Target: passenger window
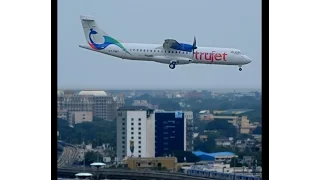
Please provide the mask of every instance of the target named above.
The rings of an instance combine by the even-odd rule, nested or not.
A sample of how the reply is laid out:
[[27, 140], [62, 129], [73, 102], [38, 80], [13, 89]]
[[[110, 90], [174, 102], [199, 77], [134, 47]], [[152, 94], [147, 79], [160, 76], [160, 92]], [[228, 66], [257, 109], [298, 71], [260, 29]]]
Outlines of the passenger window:
[[159, 49], [158, 52], [160, 52]]
[[176, 52], [177, 54], [177, 51]]
[[142, 49], [139, 50], [142, 51]]
[[165, 52], [166, 54], [166, 51]]
[[145, 52], [145, 48], [143, 51]]
[[184, 54], [184, 52], [181, 53]]
[[180, 50], [179, 53], [181, 53]]
[[170, 51], [167, 52], [170, 53]]

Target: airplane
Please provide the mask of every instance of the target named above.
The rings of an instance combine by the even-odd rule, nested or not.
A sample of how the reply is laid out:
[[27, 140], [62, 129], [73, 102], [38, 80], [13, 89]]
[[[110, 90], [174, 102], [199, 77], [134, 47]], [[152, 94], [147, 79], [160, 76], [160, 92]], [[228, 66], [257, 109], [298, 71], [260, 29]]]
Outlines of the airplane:
[[148, 61], [166, 64], [169, 64], [169, 69], [175, 69], [176, 65], [195, 64], [203, 64], [226, 65], [235, 65], [239, 67], [239, 71], [242, 71], [242, 66], [248, 64], [252, 61], [248, 56], [242, 54], [240, 50], [232, 48], [204, 47], [197, 47], [195, 36], [194, 39], [193, 44], [181, 43], [174, 39], [165, 39], [163, 44], [161, 44], [124, 43], [117, 40], [110, 36], [101, 29], [100, 29], [95, 20], [92, 16], [87, 16], [81, 15], [80, 17], [86, 40], [88, 44], [86, 45], [79, 45], [79, 47], [93, 51], [128, 60], [144, 61]]

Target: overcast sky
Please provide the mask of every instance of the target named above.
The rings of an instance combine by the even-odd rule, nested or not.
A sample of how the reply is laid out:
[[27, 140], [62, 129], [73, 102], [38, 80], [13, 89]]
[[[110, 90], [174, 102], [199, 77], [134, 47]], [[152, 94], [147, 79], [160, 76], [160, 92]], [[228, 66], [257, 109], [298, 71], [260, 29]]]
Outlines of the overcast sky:
[[[62, 89], [132, 89], [181, 88], [191, 88], [195, 89], [208, 88], [260, 88], [261, 84], [261, 0], [204, 0], [200, 1], [178, 0], [103, 0], [58, 0], [58, 87]], [[100, 28], [116, 39], [125, 42], [162, 44], [166, 38], [173, 38], [181, 42], [192, 43], [194, 35], [197, 39], [197, 46], [224, 47], [237, 48], [253, 60], [250, 64], [243, 66], [241, 73], [236, 66], [201, 65], [195, 64], [177, 66], [173, 71], [167, 65], [153, 62], [131, 61], [121, 59], [83, 49], [77, 46], [86, 43], [80, 20], [80, 15], [89, 15], [94, 16]]]

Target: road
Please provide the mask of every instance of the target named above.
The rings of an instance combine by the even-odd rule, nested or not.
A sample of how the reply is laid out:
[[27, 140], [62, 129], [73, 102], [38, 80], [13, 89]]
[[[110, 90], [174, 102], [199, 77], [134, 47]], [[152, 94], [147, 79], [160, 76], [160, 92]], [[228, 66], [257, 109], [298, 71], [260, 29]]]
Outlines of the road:
[[57, 162], [58, 167], [64, 167], [71, 166], [73, 163], [77, 158], [78, 154], [78, 150], [75, 146], [69, 145], [66, 144], [64, 147], [63, 151], [60, 157]]

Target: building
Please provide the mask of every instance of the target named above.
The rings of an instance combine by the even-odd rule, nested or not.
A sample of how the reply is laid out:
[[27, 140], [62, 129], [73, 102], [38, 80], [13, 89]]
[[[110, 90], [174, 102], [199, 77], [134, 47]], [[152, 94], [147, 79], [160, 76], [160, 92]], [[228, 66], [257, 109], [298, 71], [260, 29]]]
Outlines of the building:
[[64, 91], [60, 90], [58, 90], [57, 93], [57, 109], [60, 110], [61, 110], [63, 106], [64, 96]]
[[217, 146], [227, 147], [231, 147], [233, 143], [233, 138], [225, 138], [221, 139], [215, 139], [216, 145]]
[[213, 119], [211, 120], [216, 120], [221, 119], [226, 120], [237, 128], [238, 128], [240, 133], [243, 134], [248, 134], [258, 126], [251, 124], [246, 115], [245, 114], [252, 111], [251, 109], [228, 109], [230, 110], [218, 111], [219, 110], [213, 111]]
[[154, 136], [155, 132], [155, 126], [154, 115], [153, 110], [143, 106], [125, 106], [118, 109], [117, 118], [117, 157], [118, 161], [122, 161], [126, 157], [130, 156], [135, 157], [154, 157], [155, 153], [154, 144], [155, 146], [155, 140]]
[[[112, 102], [112, 97], [108, 96], [106, 92], [104, 91], [81, 91], [80, 93], [79, 91], [79, 96], [85, 97], [89, 97], [92, 99], [93, 103], [93, 116], [96, 117], [101, 118], [105, 120], [111, 120], [110, 113], [111, 115], [110, 111], [111, 107], [110, 106]], [[109, 108], [108, 109], [107, 104], [109, 104]]]
[[158, 105], [154, 105], [147, 102], [149, 101], [146, 100], [133, 100], [135, 101], [131, 104], [134, 106], [143, 106], [147, 107], [151, 109], [158, 109]]
[[184, 114], [186, 121], [186, 151], [191, 151], [192, 153], [194, 144], [193, 141], [194, 126], [193, 123], [194, 125], [193, 112], [191, 111], [185, 111]]
[[186, 122], [184, 113], [179, 111], [175, 111], [177, 112], [156, 112], [155, 115], [155, 155], [156, 157], [165, 156], [169, 156], [174, 151], [186, 151]]
[[177, 171], [177, 164], [178, 166], [177, 158], [175, 157], [166, 157], [148, 158], [144, 158], [130, 157], [125, 160], [125, 164], [127, 164], [129, 169], [155, 169], [159, 170], [164, 169], [172, 171]]
[[68, 120], [68, 110], [64, 109], [58, 109], [57, 112], [57, 118], [61, 119]]
[[58, 110], [67, 110], [69, 114], [68, 119], [70, 122], [72, 117], [71, 117], [73, 112], [92, 112], [94, 117], [100, 118], [106, 120], [112, 120], [116, 119], [117, 115], [117, 109], [125, 104], [124, 96], [120, 95], [113, 97], [112, 95], [108, 94], [104, 91], [82, 91], [78, 93], [67, 93], [58, 89]]
[[92, 111], [88, 111], [88, 112], [83, 111], [81, 112], [73, 112], [72, 111], [71, 120], [72, 125], [85, 122], [92, 122], [93, 120], [93, 115]]
[[202, 120], [213, 120], [213, 114], [211, 114], [209, 110], [203, 110], [199, 112], [199, 119]]
[[110, 94], [108, 94], [104, 91], [81, 91], [79, 94], [79, 95], [84, 96], [91, 96], [93, 99], [93, 116], [96, 117], [101, 118], [105, 120], [112, 120], [116, 119], [117, 115], [117, 109], [120, 107], [124, 106], [125, 100], [124, 102], [124, 97], [121, 95], [114, 97]]
[[107, 103], [106, 108], [107, 106], [107, 112], [106, 116], [108, 117], [108, 120], [113, 120], [117, 118], [117, 112], [118, 108], [122, 107], [122, 105], [123, 107], [125, 103], [124, 96], [121, 94], [120, 94], [116, 96], [108, 96], [107, 99]]
[[82, 96], [75, 94], [65, 94], [63, 100], [61, 109], [67, 110], [68, 114], [68, 116], [67, 120], [68, 120], [71, 125], [72, 123], [72, 116], [73, 112], [92, 112], [94, 103], [93, 98], [92, 96]]

